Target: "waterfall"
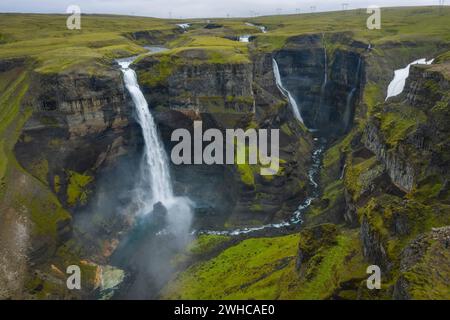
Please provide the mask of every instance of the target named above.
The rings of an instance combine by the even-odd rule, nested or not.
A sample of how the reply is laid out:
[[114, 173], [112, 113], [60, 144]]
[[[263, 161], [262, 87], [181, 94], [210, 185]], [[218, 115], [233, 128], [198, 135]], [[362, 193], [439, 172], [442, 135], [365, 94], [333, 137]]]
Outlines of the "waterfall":
[[356, 71], [356, 81], [353, 87], [350, 91], [347, 96], [346, 103], [345, 112], [344, 110], [343, 118], [346, 131], [347, 130], [348, 130], [350, 124], [352, 113], [351, 108], [351, 104], [353, 100], [354, 95], [358, 87], [360, 74], [361, 71], [362, 59], [363, 58], [359, 57], [358, 63]]
[[324, 54], [324, 79], [321, 87], [321, 91], [320, 106], [322, 103], [323, 94], [325, 91], [328, 79], [327, 71], [328, 69], [328, 60], [326, 48], [325, 43], [325, 36], [326, 35], [322, 34], [322, 38]]
[[323, 37], [323, 45], [324, 55], [323, 57], [324, 61], [323, 80], [320, 91], [319, 103], [318, 108], [319, 112], [316, 112], [315, 117], [314, 115], [314, 120], [319, 122], [320, 124], [321, 120], [320, 119], [322, 107], [326, 90], [328, 79], [327, 70], [328, 72], [328, 60], [326, 48], [324, 40], [324, 34]]
[[135, 107], [137, 120], [141, 128], [145, 144], [144, 149], [144, 164], [143, 169], [145, 174], [142, 178], [150, 182], [152, 194], [152, 205], [159, 201], [164, 204], [173, 198], [173, 194], [168, 165], [168, 160], [159, 137], [155, 122], [149, 110], [148, 105], [137, 81], [137, 77], [135, 71], [128, 67], [132, 61], [128, 60], [119, 62], [123, 72], [125, 85], [131, 96]]
[[191, 25], [188, 23], [180, 23], [182, 24], [177, 24], [177, 26], [181, 28], [181, 30], [182, 28], [184, 32], [188, 32], [187, 31], [190, 27]]
[[405, 67], [401, 69], [395, 70], [393, 79], [390, 83], [388, 87], [386, 99], [384, 100], [388, 100], [391, 97], [397, 96], [403, 92], [405, 86], [406, 80], [409, 76], [409, 73], [411, 65], [421, 64], [425, 64], [428, 65], [433, 63], [434, 59], [429, 60], [427, 61], [424, 57], [423, 59], [419, 59], [409, 64]]
[[264, 26], [260, 25], [256, 25], [252, 23], [246, 22], [245, 25], [253, 27], [259, 28], [262, 33], [267, 33], [267, 28]]
[[353, 87], [347, 96], [345, 110], [343, 116], [344, 124], [347, 131], [351, 118], [351, 103], [353, 100], [353, 98], [357, 88], [355, 87]]
[[139, 186], [135, 199], [136, 204], [139, 206], [138, 214], [147, 214], [153, 211], [155, 204], [161, 203], [167, 211], [166, 220], [166, 224], [164, 232], [173, 234], [176, 239], [185, 240], [191, 226], [192, 214], [191, 208], [193, 204], [188, 198], [174, 196], [168, 163], [169, 160], [164, 149], [158, 133], [157, 127], [149, 108], [146, 100], [139, 86], [136, 73], [129, 67], [135, 58], [124, 59], [118, 60], [124, 79], [125, 86], [129, 92], [135, 106], [136, 115], [137, 121], [141, 128], [144, 141], [144, 152], [141, 167]]
[[248, 42], [250, 41], [250, 37], [252, 36], [249, 35], [243, 35], [239, 37], [239, 42], [249, 43]]
[[273, 59], [273, 71], [274, 73], [277, 86], [282, 94], [289, 99], [290, 104], [295, 117], [298, 120], [303, 124], [304, 124], [304, 122], [300, 112], [300, 109], [296, 101], [289, 91], [283, 86], [279, 69], [278, 65], [275, 59]]
[[321, 89], [322, 94], [325, 90], [327, 84], [328, 78], [327, 74], [328, 64], [328, 60], [326, 48], [324, 45], [324, 78], [323, 83]]

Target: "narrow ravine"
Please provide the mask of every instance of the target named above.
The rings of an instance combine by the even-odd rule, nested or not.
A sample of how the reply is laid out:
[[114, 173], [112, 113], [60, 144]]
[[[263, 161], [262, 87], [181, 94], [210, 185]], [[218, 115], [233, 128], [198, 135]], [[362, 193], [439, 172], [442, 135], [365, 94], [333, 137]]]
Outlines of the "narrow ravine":
[[[249, 234], [262, 231], [266, 234], [270, 234], [270, 232], [281, 229], [301, 225], [303, 221], [303, 215], [307, 209], [311, 206], [312, 202], [320, 196], [320, 187], [318, 181], [323, 154], [326, 149], [327, 141], [324, 137], [314, 137], [314, 146], [312, 152], [311, 165], [308, 171], [308, 182], [310, 186], [308, 197], [299, 205], [296, 211], [294, 211], [290, 219], [285, 221], [253, 227], [247, 227], [229, 230], [202, 230], [192, 232], [199, 234], [222, 235], [236, 236], [245, 234]], [[284, 86], [281, 77], [277, 61], [273, 57], [273, 71], [277, 87], [280, 91], [288, 100], [295, 118], [304, 125], [305, 125], [302, 117], [300, 108], [292, 94]], [[311, 132], [317, 132], [317, 130], [310, 128], [306, 128]], [[326, 87], [326, 67], [324, 73], [325, 74], [324, 85]], [[327, 60], [325, 49], [325, 61]], [[347, 99], [352, 99], [350, 92], [350, 97]]]
[[300, 226], [303, 222], [303, 215], [307, 209], [311, 206], [312, 202], [320, 196], [320, 187], [318, 182], [323, 154], [326, 149], [327, 142], [325, 138], [315, 138], [311, 161], [311, 165], [308, 171], [308, 181], [310, 188], [309, 196], [300, 204], [289, 220], [284, 221], [277, 223], [269, 224], [253, 227], [247, 227], [229, 230], [202, 230], [193, 233], [199, 234], [222, 235], [235, 236], [254, 233], [264, 230], [266, 235], [269, 235], [273, 231], [294, 226]]

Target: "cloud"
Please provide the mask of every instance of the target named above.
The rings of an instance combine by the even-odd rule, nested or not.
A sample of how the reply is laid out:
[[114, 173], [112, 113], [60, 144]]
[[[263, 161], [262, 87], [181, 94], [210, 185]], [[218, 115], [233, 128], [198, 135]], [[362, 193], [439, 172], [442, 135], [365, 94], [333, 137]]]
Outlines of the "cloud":
[[438, 0], [364, 0], [326, 0], [320, 1], [308, 0], [304, 1], [294, 0], [228, 0], [224, 1], [210, 0], [131, 0], [127, 1], [119, 0], [52, 0], [2, 0], [0, 4], [0, 12], [59, 13], [64, 13], [69, 5], [79, 5], [83, 13], [100, 13], [134, 15], [148, 16], [166, 18], [224, 17], [229, 16], [236, 17], [251, 16], [255, 14], [266, 15], [280, 13], [285, 14], [294, 13], [300, 8], [300, 12], [309, 12], [311, 6], [315, 6], [317, 11], [325, 11], [340, 10], [343, 2], [347, 2], [350, 8], [364, 8], [370, 5], [387, 6], [435, 5], [439, 3]]

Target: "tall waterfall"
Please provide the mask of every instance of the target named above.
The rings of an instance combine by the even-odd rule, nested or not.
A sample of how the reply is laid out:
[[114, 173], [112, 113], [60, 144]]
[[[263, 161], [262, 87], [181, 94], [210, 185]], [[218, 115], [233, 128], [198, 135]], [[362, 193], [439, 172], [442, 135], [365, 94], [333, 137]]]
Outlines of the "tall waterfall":
[[141, 127], [145, 145], [144, 148], [144, 156], [141, 167], [139, 187], [135, 197], [136, 204], [139, 205], [138, 214], [147, 214], [153, 211], [155, 204], [160, 203], [164, 206], [167, 211], [165, 231], [173, 235], [175, 240], [181, 243], [185, 242], [186, 238], [189, 234], [192, 218], [192, 207], [193, 203], [187, 197], [175, 197], [173, 191], [168, 162], [169, 160], [166, 154], [159, 136], [156, 124], [150, 111], [146, 100], [139, 86], [135, 71], [130, 68], [130, 64], [134, 61], [134, 57], [127, 59], [122, 59], [118, 61], [122, 71], [124, 78], [125, 85], [131, 96], [135, 107], [137, 121]]
[[349, 92], [347, 96], [346, 103], [345, 112], [344, 110], [343, 118], [345, 127], [345, 131], [349, 129], [352, 115], [351, 104], [353, 101], [353, 99], [358, 87], [360, 74], [361, 71], [362, 59], [363, 58], [359, 57], [358, 63], [356, 71], [356, 81], [353, 86], [351, 90]]
[[288, 98], [293, 111], [295, 117], [303, 124], [304, 124], [304, 122], [300, 112], [300, 109], [296, 101], [289, 91], [283, 86], [279, 69], [278, 65], [275, 59], [273, 59], [273, 70], [275, 77], [276, 83], [281, 93]]
[[346, 103], [345, 111], [344, 112], [343, 117], [345, 128], [346, 131], [349, 127], [351, 120], [351, 114], [352, 116], [351, 108], [351, 104], [353, 100], [354, 95], [356, 91], [356, 87], [353, 87], [347, 96]]
[[327, 53], [325, 45], [324, 45], [323, 51], [324, 49], [324, 69], [323, 80], [320, 93], [319, 108], [322, 106], [325, 92], [328, 80], [328, 73], [327, 75], [328, 69], [328, 60]]
[[323, 93], [326, 87], [328, 79], [328, 73], [327, 75], [328, 67], [328, 60], [326, 48], [324, 45], [324, 78], [322, 86], [322, 93]]
[[144, 151], [144, 167], [143, 165], [144, 174], [143, 179], [150, 183], [152, 195], [152, 204], [159, 201], [164, 204], [173, 198], [173, 194], [168, 165], [168, 160], [159, 137], [155, 122], [149, 110], [148, 105], [138, 83], [135, 71], [129, 68], [132, 60], [119, 61], [123, 73], [125, 85], [131, 96], [135, 107], [138, 122], [141, 127], [145, 144]]

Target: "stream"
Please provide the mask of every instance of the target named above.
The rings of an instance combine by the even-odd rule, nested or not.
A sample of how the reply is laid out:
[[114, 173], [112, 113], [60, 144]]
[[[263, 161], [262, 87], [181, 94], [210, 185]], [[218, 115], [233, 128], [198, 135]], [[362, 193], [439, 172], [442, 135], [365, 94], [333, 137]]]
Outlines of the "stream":
[[318, 182], [323, 154], [326, 149], [327, 143], [326, 138], [315, 138], [311, 161], [311, 165], [308, 171], [308, 181], [310, 188], [309, 196], [299, 205], [296, 211], [294, 211], [290, 219], [277, 223], [267, 224], [259, 226], [239, 228], [230, 230], [206, 230], [194, 231], [193, 233], [200, 234], [219, 235], [236, 236], [253, 233], [261, 231], [265, 231], [267, 233], [281, 229], [301, 225], [303, 222], [303, 216], [305, 212], [311, 205], [313, 201], [319, 197], [320, 193], [320, 187]]

